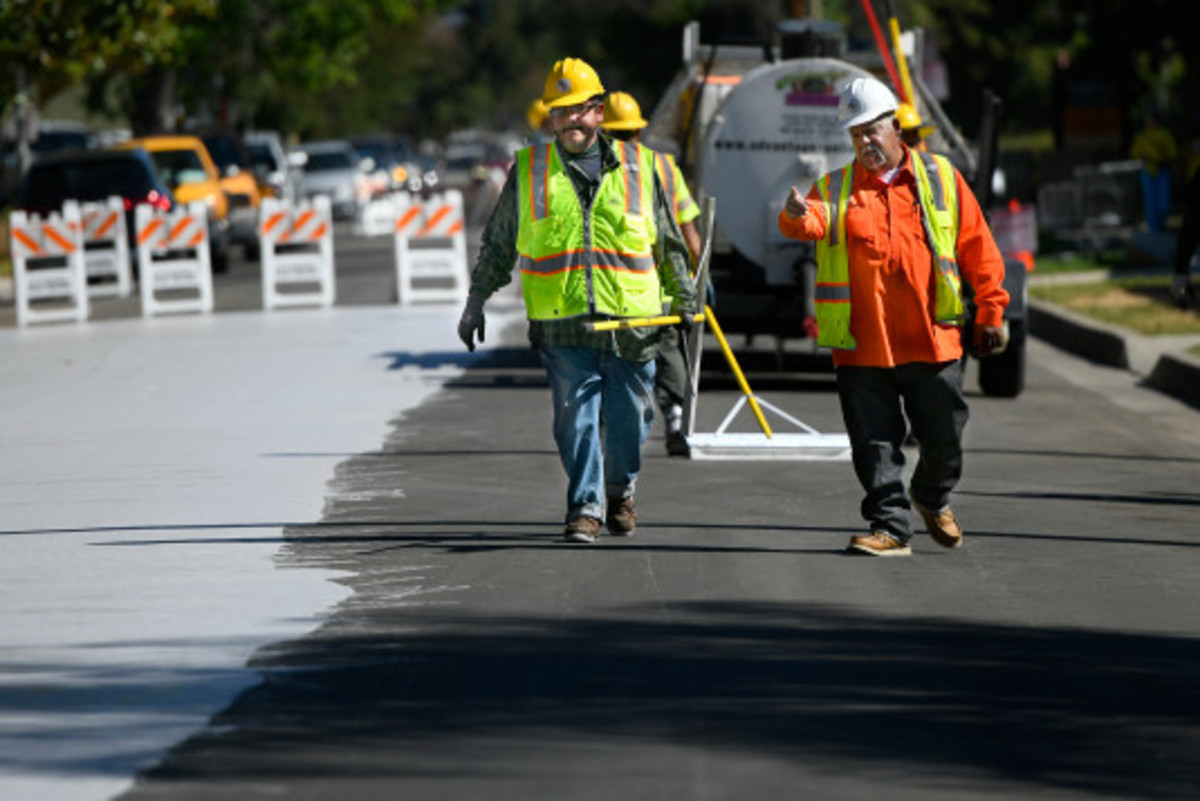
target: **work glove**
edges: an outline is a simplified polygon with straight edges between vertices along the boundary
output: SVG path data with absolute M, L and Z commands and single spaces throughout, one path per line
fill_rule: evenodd
M 475 293 L 470 293 L 459 321 L 457 330 L 460 338 L 471 353 L 475 350 L 475 338 L 477 334 L 479 344 L 483 343 L 485 338 L 485 318 L 483 307 L 486 299 L 484 295 Z
M 690 309 L 684 309 L 680 310 L 673 310 L 672 313 L 680 317 L 680 322 L 674 326 L 684 338 L 688 337 L 695 328 L 697 324 L 693 318 L 696 312 Z
M 1180 309 L 1186 309 L 1195 306 L 1195 296 L 1194 291 L 1190 284 L 1190 276 L 1186 274 L 1174 274 L 1171 292 L 1171 297 L 1175 306 Z
M 1009 337 L 1007 325 L 1003 326 L 974 326 L 974 351 L 981 358 L 995 353 L 999 353 L 1006 349 Z

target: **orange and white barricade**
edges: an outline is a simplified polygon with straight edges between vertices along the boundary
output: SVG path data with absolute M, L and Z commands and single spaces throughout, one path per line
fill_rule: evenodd
M 332 306 L 335 298 L 335 275 L 331 205 L 328 196 L 319 195 L 309 202 L 292 205 L 274 198 L 265 198 L 261 207 L 259 228 L 262 274 L 263 309 L 305 305 Z
M 120 197 L 114 196 L 101 203 L 86 203 L 81 206 L 86 273 L 89 279 L 88 293 L 90 297 L 128 297 L 132 290 L 132 275 L 124 203 Z
M 148 205 L 137 205 L 135 213 L 136 242 L 143 316 L 193 312 L 208 314 L 213 311 L 213 290 L 210 245 L 206 208 L 203 203 L 196 202 L 169 212 L 159 211 Z
M 73 321 L 82 322 L 88 318 L 89 306 L 80 210 L 77 203 L 68 200 L 61 213 L 54 213 L 45 218 L 19 211 L 10 215 L 10 238 L 17 325 L 23 327 L 32 323 Z
M 398 302 L 403 305 L 422 300 L 440 302 L 465 302 L 469 287 L 463 197 L 459 190 L 451 190 L 426 197 L 400 194 L 395 227 L 395 252 Z

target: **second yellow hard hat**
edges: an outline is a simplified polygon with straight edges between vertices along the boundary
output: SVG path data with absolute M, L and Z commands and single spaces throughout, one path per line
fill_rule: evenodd
M 640 107 L 635 98 L 624 92 L 613 92 L 608 95 L 601 127 L 605 130 L 639 130 L 646 127 L 648 123 L 642 116 Z

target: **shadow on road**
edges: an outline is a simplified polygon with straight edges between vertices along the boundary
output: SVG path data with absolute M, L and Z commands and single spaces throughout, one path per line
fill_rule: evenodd
M 658 622 L 657 609 L 617 608 L 610 617 L 529 616 L 464 620 L 452 610 L 422 614 L 422 629 L 402 635 L 406 610 L 379 611 L 371 634 L 343 626 L 263 652 L 255 666 L 267 670 L 265 680 L 212 721 L 218 727 L 185 743 L 145 778 L 230 782 L 329 780 L 427 780 L 440 774 L 503 777 L 535 768 L 552 775 L 556 764 L 536 757 L 552 744 L 663 743 L 816 763 L 818 771 L 852 771 L 859 776 L 968 787 L 996 780 L 1139 798 L 1189 797 L 1200 786 L 1198 694 L 1194 678 L 1200 645 L 1195 639 L 869 616 L 821 606 L 713 601 L 673 605 L 671 623 Z M 497 763 L 486 745 L 500 741 L 527 756 L 518 764 Z

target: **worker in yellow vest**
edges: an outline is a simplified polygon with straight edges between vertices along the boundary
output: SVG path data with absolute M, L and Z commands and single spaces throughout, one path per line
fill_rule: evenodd
M 689 255 L 656 167 L 653 152 L 634 143 L 614 143 L 600 133 L 606 92 L 594 68 L 578 58 L 558 60 L 546 78 L 543 94 L 556 140 L 519 150 L 483 236 L 458 334 L 470 351 L 485 338 L 484 301 L 512 280 L 513 265 L 519 267 L 531 342 L 539 353 L 549 379 L 554 409 L 553 432 L 568 482 L 565 541 L 595 543 L 603 524 L 613 536 L 629 536 L 636 529 L 635 483 L 642 467 L 641 454 L 653 417 L 654 361 L 662 328 L 625 328 L 604 332 L 588 331 L 585 322 L 657 316 L 665 294 L 673 298 L 673 308 L 689 327 L 697 303 L 689 272 Z
M 962 435 L 969 414 L 962 390 L 963 279 L 972 286 L 977 309 L 974 333 L 976 352 L 986 355 L 1004 347 L 1003 313 L 1009 298 L 1003 287 L 1004 263 L 977 202 L 961 175 L 944 157 L 910 149 L 901 141 L 896 99 L 885 85 L 872 78 L 857 78 L 841 94 L 838 112 L 842 127 L 850 136 L 856 157 L 850 164 L 819 179 L 806 198 L 793 186 L 777 221 L 785 236 L 815 242 L 818 262 L 815 296 L 818 344 L 832 349 L 841 407 L 851 444 L 855 472 L 866 494 L 860 510 L 870 526 L 869 533 L 852 537 L 847 551 L 878 556 L 911 555 L 910 509 L 916 509 L 933 539 L 947 549 L 960 546 L 964 536 L 948 501 L 963 472 Z M 919 444 L 919 460 L 906 492 L 903 481 L 903 444 L 910 425 Z
M 674 329 L 666 329 L 663 334 L 656 360 L 656 400 L 663 418 L 667 453 L 673 456 L 688 456 L 687 438 L 682 429 L 683 405 L 687 383 L 686 344 Z M 695 222 L 700 215 L 700 210 L 672 156 L 655 151 L 655 163 L 694 264 L 698 263 L 701 246 L 700 234 Z M 601 128 L 615 140 L 639 142 L 641 133 L 648 124 L 642 115 L 640 106 L 632 95 L 624 92 L 611 92 L 607 99 Z

